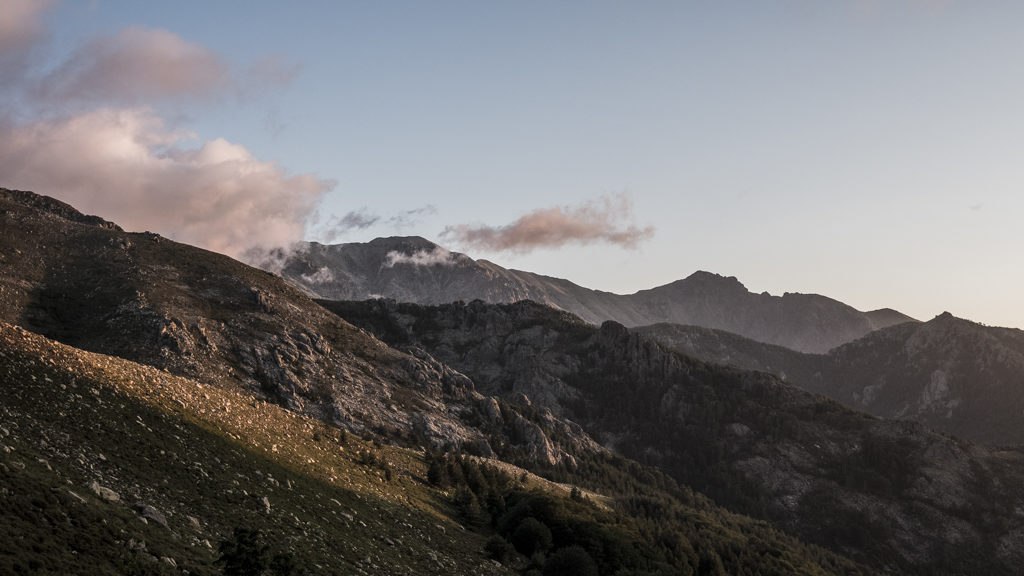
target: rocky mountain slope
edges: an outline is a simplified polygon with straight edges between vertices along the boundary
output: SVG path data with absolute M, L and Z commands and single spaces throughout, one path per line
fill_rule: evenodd
M 0 322 L 0 423 L 0 574 L 217 574 L 218 546 L 237 528 L 259 528 L 264 545 L 314 574 L 510 574 L 481 555 L 485 536 L 463 530 L 436 495 L 422 486 L 426 470 L 416 452 L 374 445 L 350 435 L 341 441 L 337 429 L 237 391 L 207 385 L 114 357 L 92 354 L 66 346 Z M 376 455 L 372 463 L 363 455 Z
M 875 332 L 823 355 L 804 354 L 701 328 L 667 325 L 644 327 L 640 331 L 681 352 L 710 361 L 775 373 L 805 389 L 831 397 L 849 406 L 881 417 L 914 420 L 934 429 L 976 442 L 999 445 L 1024 444 L 1024 421 L 1019 417 L 1024 411 L 1024 331 L 986 326 L 953 317 L 947 313 L 926 322 L 898 325 Z
M 463 424 L 463 414 L 482 411 L 488 404 L 469 379 L 426 356 L 415 357 L 394 350 L 328 312 L 281 279 L 225 257 L 147 233 L 125 233 L 112 224 L 79 216 L 68 219 L 73 209 L 54 200 L 23 193 L 0 190 L 0 319 L 81 349 L 113 355 L 223 387 L 242 390 L 355 432 L 407 436 L 438 445 L 472 445 L 487 455 L 490 449 L 484 434 Z M 532 443 L 521 448 L 554 463 L 565 456 L 565 451 L 537 434 L 529 434 Z M 590 441 L 567 430 L 564 437 L 585 446 Z
M 420 237 L 379 238 L 370 242 L 333 245 L 311 243 L 275 264 L 284 276 L 322 298 L 337 300 L 356 300 L 379 297 L 424 304 L 438 304 L 479 299 L 493 303 L 510 303 L 528 299 L 567 311 L 593 324 L 612 319 L 629 327 L 665 322 L 696 325 L 729 331 L 759 341 L 809 352 L 824 352 L 879 328 L 914 320 L 893 310 L 862 312 L 825 296 L 789 293 L 780 296 L 750 293 L 736 278 L 701 272 L 664 286 L 625 295 L 587 289 L 566 280 L 504 268 L 487 261 L 452 252 Z
M 540 571 L 551 573 L 570 562 L 592 563 L 598 573 L 689 574 L 868 574 L 864 566 L 778 531 L 775 527 L 725 510 L 654 468 L 631 461 L 599 445 L 578 425 L 541 405 L 512 402 L 481 392 L 471 378 L 443 364 L 422 348 L 395 349 L 328 311 L 283 280 L 224 257 L 145 233 L 129 233 L 50 198 L 0 189 L 0 501 L 0 571 L 38 573 L 210 574 L 229 571 L 224 562 L 256 553 L 276 575 L 300 573 L 289 562 L 325 574 L 477 574 Z
M 323 302 L 325 306 L 398 347 L 425 349 L 438 359 L 472 377 L 481 391 L 524 404 L 541 405 L 577 421 L 594 437 L 623 454 L 665 470 L 678 480 L 706 492 L 722 503 L 768 519 L 807 540 L 818 543 L 871 566 L 874 570 L 925 574 L 1016 573 L 1024 555 L 1024 518 L 1017 512 L 1024 503 L 1023 455 L 1016 451 L 992 451 L 928 431 L 917 424 L 874 419 L 788 385 L 768 374 L 729 369 L 686 358 L 614 322 L 595 328 L 567 314 L 526 302 L 513 305 L 462 304 L 422 306 L 379 301 Z

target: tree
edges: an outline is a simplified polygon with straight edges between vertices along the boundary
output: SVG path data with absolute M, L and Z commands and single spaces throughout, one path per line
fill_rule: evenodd
M 488 540 L 485 546 L 485 550 L 489 557 L 503 564 L 507 563 L 515 551 L 514 547 L 502 537 L 495 535 Z
M 450 486 L 451 480 L 445 462 L 440 458 L 434 458 L 430 460 L 427 476 L 428 482 L 433 485 L 442 488 L 446 488 Z
M 481 506 L 479 500 L 475 494 L 465 486 L 459 486 L 455 495 L 455 503 L 458 510 L 469 526 L 479 527 L 485 525 L 490 521 L 490 516 Z
M 536 552 L 543 552 L 551 548 L 552 542 L 552 535 L 550 530 L 546 525 L 535 518 L 528 517 L 523 519 L 512 534 L 511 542 L 519 552 L 527 556 L 531 556 Z
M 559 549 L 549 557 L 543 568 L 543 576 L 598 576 L 598 567 L 594 560 L 584 548 L 576 545 Z

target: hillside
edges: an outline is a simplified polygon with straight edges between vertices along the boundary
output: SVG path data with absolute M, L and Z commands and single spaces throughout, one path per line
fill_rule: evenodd
M 393 574 L 507 573 L 481 555 L 484 537 L 461 529 L 440 495 L 422 487 L 426 469 L 416 452 L 376 446 L 351 436 L 339 442 L 338 430 L 241 393 L 203 384 L 117 358 L 78 351 L 6 324 L 0 324 L 0 381 L 4 398 L 0 490 L 6 503 L 0 518 L 0 573 L 180 574 L 213 574 L 218 544 L 238 528 L 259 529 L 276 553 L 288 553 L 296 563 L 318 573 Z M 392 471 L 363 462 L 365 453 L 377 453 Z
M 787 293 L 781 296 L 750 293 L 737 279 L 700 271 L 670 284 L 629 295 L 621 295 L 588 289 L 565 280 L 504 268 L 485 260 L 475 260 L 463 254 L 451 252 L 420 237 L 378 238 L 370 242 L 329 245 L 310 243 L 273 265 L 286 277 L 318 297 L 335 300 L 357 300 L 379 297 L 424 304 L 440 304 L 478 299 L 495 304 L 531 300 L 567 311 L 595 325 L 611 319 L 630 327 L 664 322 L 696 325 L 733 332 L 755 340 L 809 352 L 824 352 L 876 329 L 914 320 L 892 309 L 864 313 L 837 301 L 820 295 Z
M 354 323 L 370 329 L 395 346 L 423 349 L 472 378 L 482 392 L 550 409 L 579 422 L 595 439 L 623 454 L 666 471 L 679 481 L 706 492 L 720 503 L 769 520 L 808 541 L 820 544 L 879 570 L 922 574 L 1015 573 L 1024 553 L 1023 522 L 1014 511 L 1021 502 L 1024 460 L 1017 451 L 991 451 L 943 436 L 915 424 L 874 419 L 788 385 L 767 374 L 729 369 L 687 358 L 617 324 L 608 322 L 598 329 L 565 314 L 535 304 L 491 305 L 478 302 L 427 307 L 383 301 L 324 302 L 325 306 Z
M 709 361 L 778 374 L 794 385 L 828 396 L 848 406 L 881 417 L 914 420 L 934 429 L 976 442 L 997 445 L 1024 445 L 1024 424 L 1019 415 L 1024 412 L 1024 331 L 985 326 L 944 314 L 927 322 L 902 324 L 874 332 L 822 355 L 804 354 L 751 341 L 737 336 L 694 327 L 663 325 L 644 327 L 640 331 L 681 352 Z
M 35 208 L 44 201 L 20 202 L 18 197 L 0 190 L 0 256 L 0 319 L 80 349 L 116 356 L 229 389 L 243 391 L 357 433 L 411 437 L 435 446 L 475 445 L 485 454 L 490 452 L 485 435 L 463 423 L 463 413 L 481 412 L 488 404 L 469 379 L 427 357 L 416 357 L 398 352 L 328 312 L 283 280 L 218 254 L 179 244 L 150 233 L 125 233 L 110 224 L 83 223 L 63 217 L 69 207 L 46 203 L 44 210 Z M 537 433 L 523 449 L 554 463 L 565 455 L 563 450 Z M 569 442 L 590 443 L 567 432 Z
M 267 546 L 265 559 L 276 573 L 374 574 L 551 572 L 570 561 L 592 563 L 599 574 L 867 574 L 867 569 L 837 554 L 804 543 L 770 525 L 727 511 L 656 469 L 626 459 L 600 446 L 577 425 L 542 407 L 513 403 L 482 393 L 469 377 L 443 364 L 422 349 L 397 350 L 337 317 L 279 278 L 217 255 L 146 233 L 131 233 L 44 196 L 0 189 L 0 392 L 4 396 L 1 463 L 0 566 L 10 573 L 213 574 L 228 570 L 216 560 Z

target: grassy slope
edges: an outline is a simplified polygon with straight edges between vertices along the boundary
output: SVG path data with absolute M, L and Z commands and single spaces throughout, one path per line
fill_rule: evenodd
M 276 549 L 289 552 L 316 573 L 397 574 L 501 573 L 500 569 L 482 558 L 483 537 L 463 530 L 449 518 L 446 498 L 422 484 L 425 472 L 420 455 L 397 448 L 375 447 L 349 436 L 342 444 L 335 429 L 234 392 L 203 385 L 116 358 L 82 352 L 4 324 L 0 326 L 0 379 L 4 401 L 0 411 L 0 498 L 7 513 L 0 516 L 0 572 L 120 574 L 125 573 L 177 573 L 181 567 L 196 575 L 214 573 L 215 546 L 237 526 L 259 528 Z M 168 528 L 142 521 L 132 508 L 139 500 L 166 514 Z M 87 488 L 94 481 L 121 494 L 119 503 L 104 502 Z M 364 451 L 373 451 L 390 464 L 393 480 L 387 481 L 382 466 L 364 463 Z M 271 503 L 267 514 L 263 496 Z

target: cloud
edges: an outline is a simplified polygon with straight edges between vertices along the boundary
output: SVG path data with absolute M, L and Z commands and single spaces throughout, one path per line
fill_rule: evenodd
M 340 217 L 335 215 L 330 218 L 319 235 L 322 239 L 324 243 L 332 243 L 344 236 L 349 232 L 353 230 L 363 230 L 372 226 L 380 220 L 379 216 L 368 213 L 364 208 L 356 211 L 351 211 Z
M 421 217 L 427 215 L 433 215 L 437 213 L 436 207 L 432 205 L 426 205 L 421 207 L 400 212 L 387 219 L 387 224 L 398 230 L 402 230 L 413 226 L 417 224 L 421 221 Z
M 353 231 L 362 231 L 379 224 L 400 231 L 418 224 L 422 215 L 436 214 L 436 208 L 432 205 L 426 205 L 418 208 L 401 211 L 386 218 L 378 214 L 368 212 L 366 208 L 348 212 L 343 216 L 332 215 L 326 223 L 316 228 L 315 235 L 324 243 L 333 243 L 346 236 Z
M 300 69 L 279 58 L 267 57 L 245 68 L 230 65 L 216 53 L 165 30 L 131 26 L 115 34 L 92 39 L 58 60 L 58 65 L 44 70 L 40 52 L 47 47 L 43 16 L 52 2 L 41 0 L 2 0 L 0 11 L 0 81 L 10 106 L 0 112 L 0 170 L 6 186 L 28 189 L 64 199 L 83 211 L 100 214 L 131 230 L 147 230 L 239 258 L 270 254 L 272 247 L 288 247 L 302 239 L 309 216 L 333 183 L 308 174 L 292 175 L 274 163 L 257 159 L 244 147 L 220 138 L 197 141 L 191 133 L 169 127 L 156 112 L 139 104 L 185 104 L 231 95 L 241 98 L 262 89 L 288 84 Z M 172 115 L 191 116 L 174 106 L 166 111 Z
M 195 147 L 182 146 L 192 138 L 190 134 L 167 128 L 159 117 L 145 109 L 102 109 L 55 119 L 42 119 L 18 125 L 7 123 L 0 126 L 0 173 L 4 174 L 5 185 L 57 196 L 86 212 L 97 213 L 130 230 L 152 230 L 174 239 L 240 258 L 247 250 L 289 245 L 303 238 L 306 221 L 323 195 L 334 184 L 309 174 L 291 175 L 275 164 L 256 159 L 242 146 L 217 138 Z
M 166 30 L 130 26 L 114 35 L 96 38 L 76 50 L 60 65 L 44 77 L 36 87 L 37 97 L 52 102 L 98 102 L 106 104 L 135 104 L 168 98 L 199 97 L 211 97 L 227 90 L 232 84 L 230 68 L 218 55 L 206 48 L 189 42 Z
M 239 75 L 238 84 L 243 95 L 262 92 L 269 88 L 278 88 L 290 85 L 299 74 L 302 68 L 299 64 L 290 61 L 280 56 L 267 56 L 246 67 Z
M 334 281 L 334 276 L 332 271 L 328 267 L 324 266 L 319 269 L 315 272 L 310 274 L 301 274 L 300 277 L 304 283 L 316 285 L 329 283 Z
M 524 253 L 540 248 L 553 248 L 571 244 L 608 243 L 631 249 L 653 236 L 654 228 L 650 226 L 640 227 L 632 223 L 633 217 L 632 201 L 624 194 L 604 196 L 577 206 L 561 206 L 536 210 L 527 214 L 504 226 L 464 225 L 448 226 L 440 236 L 460 245 L 470 248 L 494 251 L 508 251 Z
M 387 268 L 391 268 L 397 265 L 426 266 L 451 266 L 457 263 L 458 257 L 442 247 L 438 246 L 430 250 L 419 250 L 410 254 L 406 254 L 398 251 L 391 251 L 386 254 L 383 266 Z
M 43 16 L 54 3 L 50 0 L 5 0 L 0 8 L 0 81 L 11 82 L 23 76 L 28 68 L 31 54 L 45 31 L 43 25 Z

